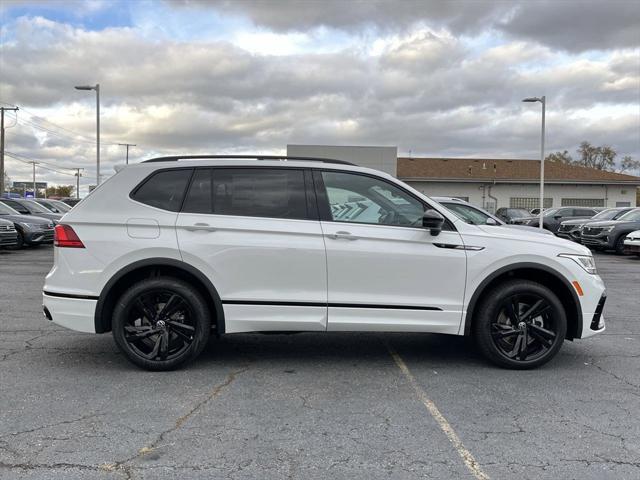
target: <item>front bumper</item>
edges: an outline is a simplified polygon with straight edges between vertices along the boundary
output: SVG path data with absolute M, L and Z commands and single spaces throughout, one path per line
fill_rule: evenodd
M 609 236 L 609 232 L 605 232 L 596 236 L 582 235 L 581 238 L 581 242 L 583 245 L 590 246 L 606 248 L 614 248 L 610 243 L 611 240 Z
M 23 235 L 25 243 L 32 244 L 53 243 L 54 237 L 54 229 L 47 229 L 49 230 L 44 230 L 24 231 Z
M 64 327 L 81 332 L 96 333 L 94 319 L 97 302 L 97 298 L 86 298 L 74 297 L 62 294 L 47 292 L 43 292 L 43 311 L 46 318 L 51 321 Z
M 556 232 L 556 236 L 573 241 L 579 243 L 581 243 L 581 233 L 579 229 L 575 229 L 577 230 L 567 231 L 560 231 Z
M 13 231 L 4 232 L 0 233 L 0 247 L 8 247 L 17 245 L 17 233 L 14 229 Z

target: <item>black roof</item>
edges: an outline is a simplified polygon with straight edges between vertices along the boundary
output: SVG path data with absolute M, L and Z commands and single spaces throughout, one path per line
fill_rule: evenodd
M 353 165 L 355 164 L 342 160 L 323 158 L 310 157 L 288 156 L 258 155 L 180 155 L 178 156 L 172 156 L 160 157 L 146 160 L 142 163 L 187 160 L 225 159 L 254 159 L 258 160 L 307 161 L 348 165 Z

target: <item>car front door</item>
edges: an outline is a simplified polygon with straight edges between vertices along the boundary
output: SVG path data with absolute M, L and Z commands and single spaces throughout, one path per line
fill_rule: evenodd
M 432 236 L 429 230 L 422 227 L 422 218 L 427 205 L 412 194 L 386 179 L 359 173 L 324 170 L 316 170 L 314 177 L 327 254 L 329 331 L 414 331 L 458 333 L 461 320 L 466 276 L 466 255 L 461 237 L 448 222 L 438 236 Z
M 293 168 L 239 167 L 196 168 L 176 226 L 179 246 L 184 261 L 197 267 L 208 276 L 222 300 L 225 316 L 225 329 L 227 333 L 253 331 L 295 330 L 324 331 L 327 323 L 326 256 L 323 236 L 312 191 L 311 171 Z

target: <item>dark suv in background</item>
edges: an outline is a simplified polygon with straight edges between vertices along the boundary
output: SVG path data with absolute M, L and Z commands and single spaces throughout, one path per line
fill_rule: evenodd
M 33 215 L 50 220 L 56 225 L 63 215 L 58 213 L 54 213 L 38 203 L 29 199 L 0 198 L 0 202 L 1 202 L 15 210 L 22 215 Z
M 633 231 L 640 230 L 640 208 L 634 208 L 615 220 L 590 223 L 582 227 L 581 234 L 582 243 L 591 248 L 598 250 L 613 249 L 616 253 L 620 255 L 624 253 L 624 241 L 627 235 Z
M 547 210 L 543 212 L 543 228 L 555 233 L 557 232 L 562 222 L 571 219 L 589 219 L 598 213 L 597 209 L 586 207 L 561 207 Z M 535 216 L 529 216 L 524 218 L 516 219 L 511 223 L 517 224 L 535 226 L 539 225 L 539 217 Z
M 0 218 L 12 222 L 17 232 L 17 248 L 21 248 L 25 245 L 39 245 L 45 243 L 53 243 L 54 231 L 54 225 L 51 220 L 37 216 L 21 214 L 4 203 L 0 201 Z
M 497 210 L 495 214 L 499 218 L 507 224 L 514 223 L 514 220 L 526 217 L 530 217 L 531 214 L 525 209 L 519 208 L 514 208 L 502 207 Z
M 616 220 L 634 208 L 632 207 L 619 207 L 615 208 L 609 208 L 598 213 L 590 219 L 575 219 L 563 221 L 560 226 L 556 234 L 557 236 L 581 243 L 581 231 L 582 227 L 593 222 L 601 221 Z

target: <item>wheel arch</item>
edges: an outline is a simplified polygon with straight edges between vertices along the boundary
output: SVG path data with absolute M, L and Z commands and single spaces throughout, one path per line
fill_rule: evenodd
M 105 333 L 111 330 L 112 313 L 115 306 L 115 302 L 132 282 L 146 278 L 163 275 L 179 278 L 187 281 L 199 290 L 206 300 L 210 310 L 215 316 L 212 322 L 215 326 L 217 335 L 223 334 L 225 330 L 225 322 L 223 306 L 219 294 L 211 281 L 198 269 L 184 262 L 169 258 L 150 258 L 135 262 L 123 268 L 113 275 L 103 288 L 97 301 L 94 320 L 96 333 Z
M 485 278 L 475 290 L 468 305 L 465 319 L 464 336 L 470 336 L 476 307 L 483 294 L 498 284 L 509 279 L 523 279 L 535 281 L 550 288 L 557 295 L 564 306 L 568 321 L 566 339 L 580 338 L 583 326 L 582 312 L 579 299 L 575 290 L 566 278 L 554 269 L 541 264 L 524 262 L 505 266 L 495 271 Z

